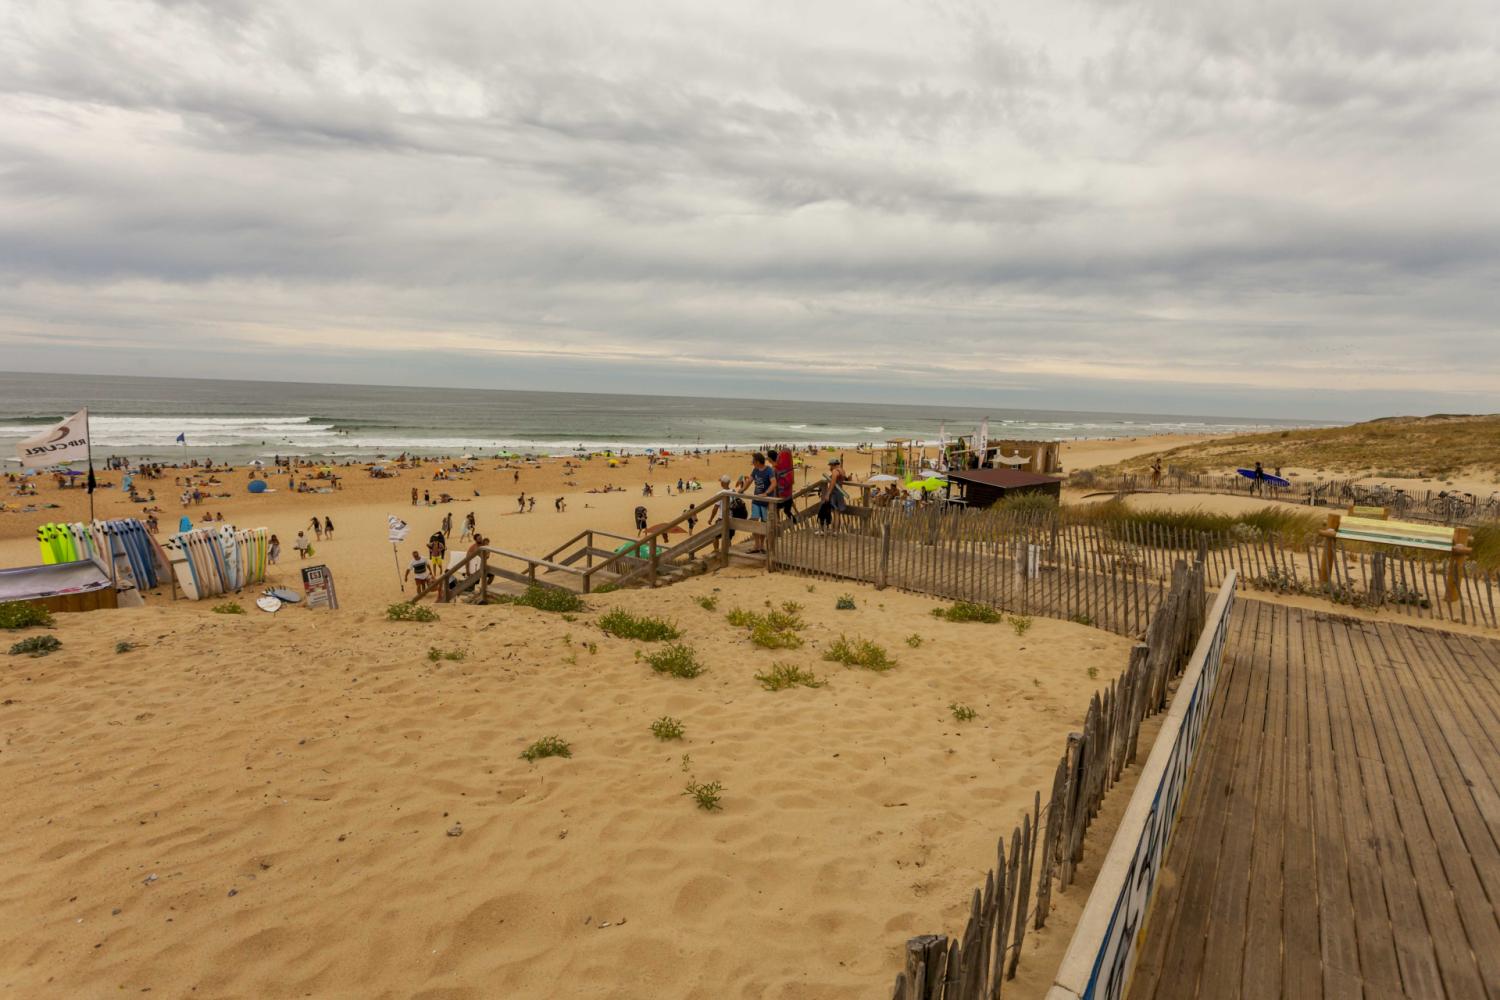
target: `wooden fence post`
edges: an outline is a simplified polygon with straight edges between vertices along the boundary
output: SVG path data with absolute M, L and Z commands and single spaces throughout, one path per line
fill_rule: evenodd
M 891 531 L 889 523 L 885 523 L 880 526 L 880 548 L 878 570 L 876 584 L 877 589 L 884 590 L 888 584 L 888 574 L 891 549 Z

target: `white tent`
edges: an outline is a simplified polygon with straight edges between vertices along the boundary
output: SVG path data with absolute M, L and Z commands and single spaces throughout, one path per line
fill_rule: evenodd
M 998 463 L 1013 467 L 1017 467 L 1026 464 L 1029 460 L 1027 457 L 1019 454 L 1007 456 L 1002 454 L 997 454 L 994 461 Z

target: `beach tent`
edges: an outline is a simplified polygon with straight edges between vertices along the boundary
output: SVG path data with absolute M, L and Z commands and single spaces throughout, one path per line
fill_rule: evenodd
M 248 491 L 254 494 L 258 494 L 266 492 L 268 488 L 267 484 L 265 480 L 251 480 L 248 485 Z

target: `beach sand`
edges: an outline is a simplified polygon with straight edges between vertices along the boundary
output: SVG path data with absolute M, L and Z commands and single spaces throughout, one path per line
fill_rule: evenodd
M 969 894 L 1036 790 L 1046 791 L 1068 730 L 1079 725 L 1090 694 L 1125 665 L 1129 641 L 1091 628 L 1039 618 L 1023 637 L 1006 625 L 950 624 L 931 618 L 932 598 L 733 569 L 661 590 L 597 595 L 577 621 L 525 608 L 441 606 L 439 623 L 393 623 L 371 608 L 221 616 L 187 604 L 59 617 L 62 650 L 44 659 L 7 659 L 0 692 L 6 736 L 0 763 L 9 820 L 0 856 L 0 993 L 33 998 L 142 992 L 171 996 L 867 998 L 889 988 L 907 935 L 960 928 Z M 591 621 L 611 606 L 675 618 L 709 669 L 694 680 L 655 675 L 635 654 L 651 645 L 605 636 Z M 806 605 L 805 648 L 761 651 L 725 621 L 725 610 L 794 600 Z M 1083 892 L 1068 892 L 1053 928 L 1030 943 L 1017 996 L 1043 993 Z M 880 642 L 900 663 L 882 674 L 822 662 L 820 652 L 843 633 Z M 753 676 L 779 660 L 813 669 L 828 686 L 767 693 Z M 723 782 L 723 811 L 703 812 L 681 793 L 689 779 Z M 552 734 L 571 742 L 573 757 L 528 763 L 518 756 L 531 741 Z M 654 740 L 648 726 L 664 714 L 684 720 L 682 743 Z M 973 705 L 979 718 L 960 725 L 949 712 L 950 702 Z M 463 661 L 428 660 L 432 648 L 465 653 Z M 856 611 L 833 609 L 842 592 L 855 595 Z M 718 596 L 715 613 L 694 600 Z
M 632 508 L 645 502 L 655 523 L 705 495 L 640 497 L 644 460 L 616 468 L 589 462 L 567 488 L 558 462 L 512 474 L 489 460 L 471 481 L 432 483 L 430 470 L 377 481 L 352 468 L 339 493 L 247 495 L 243 471 L 223 476 L 232 495 L 203 504 L 241 527 L 268 526 L 284 543 L 272 582 L 300 586 L 292 538 L 313 514 L 334 518 L 337 534 L 310 561 L 332 567 L 343 607 L 336 612 L 289 608 L 276 615 L 222 616 L 161 590 L 144 609 L 59 616 L 60 653 L 0 659 L 0 769 L 10 818 L 0 848 L 0 994 L 37 998 L 152 993 L 214 997 L 649 997 L 862 998 L 887 993 L 910 934 L 961 931 L 971 892 L 1037 791 L 1046 792 L 1069 730 L 1079 727 L 1090 695 L 1125 666 L 1129 641 L 1082 625 L 1039 619 L 1023 637 L 1007 626 L 937 622 L 931 598 L 735 568 L 662 589 L 595 595 L 575 621 L 519 607 L 441 606 L 439 623 L 388 623 L 382 611 L 404 593 L 386 531 L 387 513 L 411 519 L 414 542 L 472 509 L 493 545 L 539 555 L 589 526 L 631 534 Z M 591 622 L 616 605 L 678 620 L 709 671 L 691 681 L 656 675 L 635 656 L 648 645 L 604 636 Z M 1057 965 L 1126 788 L 1111 794 L 1079 887 L 1054 897 L 1053 924 L 1033 938 L 1007 995 L 1041 997 Z M 728 608 L 769 603 L 805 604 L 805 648 L 760 651 L 723 620 Z M 0 516 L 0 566 L 36 562 L 35 525 L 87 516 L 84 493 L 43 487 L 63 510 Z M 883 675 L 821 662 L 821 651 L 842 632 L 881 643 L 901 664 Z M 694 474 L 711 490 L 720 471 L 745 472 L 747 456 L 718 454 L 649 473 L 658 488 Z M 813 669 L 829 686 L 767 693 L 753 676 L 779 660 Z M 1161 442 L 1081 442 L 1064 452 L 1069 468 Z M 701 812 L 681 792 L 688 780 L 723 782 L 723 812 Z M 572 743 L 572 759 L 520 760 L 525 745 L 553 734 Z M 648 725 L 664 714 L 683 719 L 687 740 L 661 744 Z M 156 483 L 165 538 L 179 513 L 170 476 Z M 412 485 L 464 498 L 450 505 L 412 508 Z M 113 491 L 99 493 L 100 517 L 128 516 L 136 509 Z M 519 489 L 540 496 L 534 513 L 514 514 Z M 971 704 L 979 718 L 958 724 L 949 703 Z M 432 648 L 465 653 L 462 661 L 428 660 Z M 857 611 L 834 611 L 835 596 L 853 593 Z M 624 493 L 587 494 L 607 481 L 628 487 Z M 869 459 L 849 454 L 849 468 L 862 475 Z M 695 603 L 717 595 L 714 614 Z

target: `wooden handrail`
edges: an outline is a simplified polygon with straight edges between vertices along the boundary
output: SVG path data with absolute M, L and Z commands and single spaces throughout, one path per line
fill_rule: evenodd
M 527 564 L 528 570 L 534 575 L 535 569 L 539 567 L 556 572 L 561 572 L 583 577 L 586 571 L 573 567 L 511 551 L 483 545 L 471 555 L 467 553 L 461 556 L 439 576 L 435 577 L 417 591 L 412 600 L 414 602 L 434 591 L 438 591 L 440 596 L 446 591 L 445 583 L 458 575 L 460 570 L 482 555 L 487 556 L 496 556 L 513 559 Z

